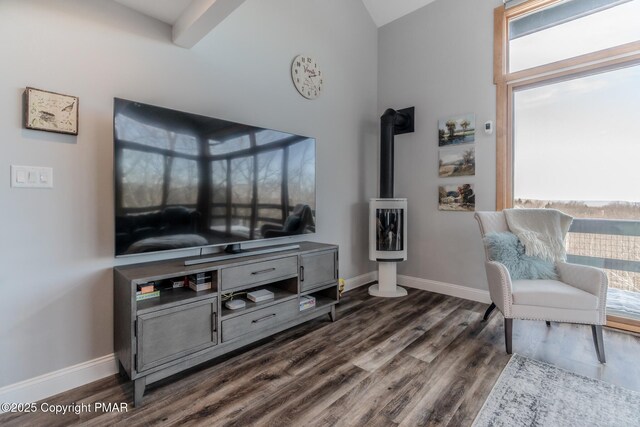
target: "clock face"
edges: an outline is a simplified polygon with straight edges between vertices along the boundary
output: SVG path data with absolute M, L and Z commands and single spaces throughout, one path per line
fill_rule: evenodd
M 291 69 L 291 74 L 293 82 L 296 88 L 301 95 L 308 99 L 315 99 L 321 94 L 324 77 L 316 61 L 312 58 L 306 55 L 298 55 L 293 61 Z

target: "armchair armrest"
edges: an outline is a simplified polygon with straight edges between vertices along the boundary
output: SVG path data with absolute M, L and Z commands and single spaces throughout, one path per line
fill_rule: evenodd
M 603 299 L 606 295 L 606 290 L 608 286 L 608 279 L 604 271 L 598 268 L 584 265 L 573 264 L 562 262 L 557 262 L 556 267 L 561 281 Z
M 485 261 L 485 267 L 491 299 L 498 309 L 502 312 L 505 317 L 510 318 L 512 315 L 512 285 L 510 275 L 507 269 L 503 264 L 493 261 Z

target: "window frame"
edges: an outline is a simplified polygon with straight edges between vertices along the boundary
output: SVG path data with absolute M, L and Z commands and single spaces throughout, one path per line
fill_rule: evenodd
M 510 8 L 501 5 L 494 10 L 494 82 L 496 89 L 496 211 L 513 207 L 514 152 L 513 147 L 513 90 L 542 85 L 640 64 L 640 40 L 542 65 L 510 73 L 508 69 L 509 42 L 508 35 L 508 27 L 509 21 L 530 13 L 549 7 L 561 2 L 563 0 L 530 0 Z

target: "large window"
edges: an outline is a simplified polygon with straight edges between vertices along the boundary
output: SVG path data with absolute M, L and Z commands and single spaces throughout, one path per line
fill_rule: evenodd
M 494 79 L 497 86 L 497 209 L 513 206 L 514 198 L 524 198 L 635 202 L 640 200 L 632 184 L 639 179 L 634 167 L 621 167 L 620 162 L 639 154 L 640 139 L 634 125 L 640 114 L 640 0 L 531 0 L 512 7 L 498 7 L 495 12 L 495 44 Z
M 514 18 L 509 21 L 509 71 L 514 72 L 579 56 L 640 40 L 640 1 L 600 0 L 574 0 L 559 2 L 546 8 Z
M 610 285 L 608 314 L 640 330 L 640 309 L 629 313 L 629 297 L 640 307 L 640 186 L 640 169 L 635 163 L 640 157 L 640 133 L 636 129 L 640 116 L 640 0 L 531 0 L 512 7 L 500 7 L 495 10 L 495 45 L 494 78 L 497 88 L 496 142 L 497 146 L 497 210 L 513 207 L 558 208 L 577 218 L 567 241 L 569 261 L 598 266 L 607 270 Z
M 583 76 L 576 76 L 568 80 L 521 88 L 513 92 L 514 197 L 516 204 L 526 200 L 581 201 L 593 209 L 586 216 L 607 218 L 606 205 L 610 203 L 621 204 L 633 203 L 628 212 L 611 213 L 619 218 L 640 219 L 640 205 L 636 204 L 640 199 L 640 169 L 633 159 L 640 159 L 640 135 L 637 126 L 640 115 L 640 65 Z

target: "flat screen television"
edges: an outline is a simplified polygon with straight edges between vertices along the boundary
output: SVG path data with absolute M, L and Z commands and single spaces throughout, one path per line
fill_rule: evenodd
M 315 139 L 283 132 L 116 98 L 114 102 L 115 256 L 219 245 L 235 245 L 239 243 L 315 232 Z

